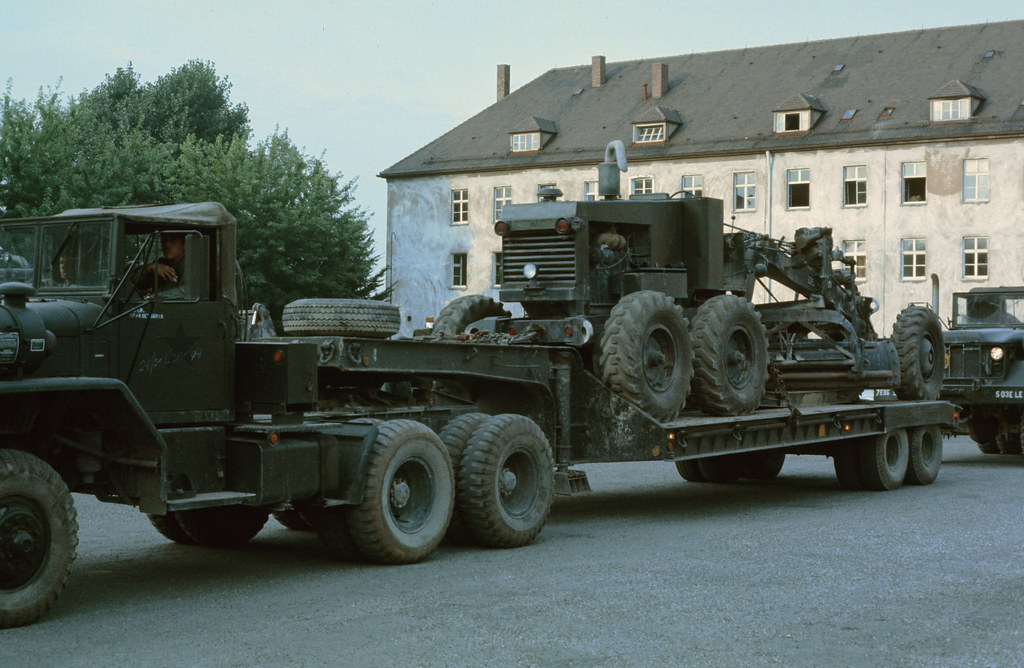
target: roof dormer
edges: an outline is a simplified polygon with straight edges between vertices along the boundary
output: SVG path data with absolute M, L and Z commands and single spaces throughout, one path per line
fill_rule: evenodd
M 959 80 L 951 80 L 929 97 L 931 109 L 930 120 L 934 122 L 959 121 L 970 120 L 977 112 L 985 98 L 976 88 Z
M 682 126 L 683 122 L 677 110 L 665 108 L 659 105 L 654 105 L 644 111 L 632 121 L 633 129 L 633 144 L 653 144 L 666 142 L 678 128 Z
M 774 110 L 774 133 L 779 134 L 805 132 L 809 131 L 826 111 L 823 105 L 813 95 L 797 93 L 789 98 Z
M 514 153 L 537 151 L 541 150 L 557 133 L 556 126 L 554 122 L 531 115 L 515 126 L 510 133 L 510 150 Z

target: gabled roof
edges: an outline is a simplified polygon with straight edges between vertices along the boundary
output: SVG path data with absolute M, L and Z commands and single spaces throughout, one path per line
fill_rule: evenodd
M 632 123 L 636 124 L 643 123 L 653 123 L 666 122 L 681 125 L 682 121 L 679 112 L 673 109 L 667 109 L 659 105 L 653 105 L 640 113 L 637 117 L 633 119 Z
M 529 116 L 521 121 L 511 129 L 511 133 L 539 132 L 552 133 L 557 133 L 557 129 L 554 122 L 534 116 Z
M 591 64 L 549 70 L 381 173 L 384 178 L 581 165 L 599 163 L 609 140 L 631 141 L 634 122 L 656 104 L 644 97 L 644 85 L 651 82 L 653 64 L 664 63 L 668 70 L 668 89 L 655 103 L 676 111 L 687 124 L 664 142 L 630 149 L 630 160 L 683 160 L 702 156 L 759 154 L 767 150 L 795 150 L 1003 135 L 1024 136 L 1024 82 L 1019 73 L 1024 59 L 1024 21 L 1011 21 L 666 57 L 606 64 L 603 85 L 591 87 Z M 961 124 L 929 123 L 931 96 L 952 78 L 985 93 L 985 113 Z M 779 103 L 780 91 L 801 91 L 818 101 L 824 112 L 810 132 L 773 134 L 773 112 Z M 508 131 L 524 118 L 533 117 L 551 120 L 560 131 L 539 153 L 509 154 Z M 849 122 L 839 122 L 843 110 L 860 110 Z M 884 106 L 896 108 L 890 118 L 878 118 Z
M 960 80 L 951 80 L 930 96 L 929 99 L 958 99 L 966 97 L 972 97 L 980 99 L 984 99 L 985 96 L 978 91 L 975 87 Z
M 773 111 L 779 112 L 794 111 L 809 109 L 825 112 L 826 110 L 819 100 L 813 96 L 808 94 L 797 93 L 790 97 Z

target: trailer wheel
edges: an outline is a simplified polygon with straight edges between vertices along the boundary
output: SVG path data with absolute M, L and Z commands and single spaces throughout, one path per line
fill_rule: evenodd
M 465 296 L 454 299 L 443 307 L 436 318 L 433 329 L 433 333 L 438 336 L 455 336 L 461 334 L 468 325 L 481 319 L 489 317 L 510 317 L 511 313 L 504 308 L 502 303 L 496 302 L 493 298 L 478 294 Z
M 713 457 L 705 457 L 697 460 L 698 467 L 702 475 L 708 482 L 724 484 L 735 483 L 740 476 L 741 468 L 740 460 L 734 455 L 722 455 Z
M 906 400 L 933 400 L 939 397 L 943 376 L 943 342 L 940 318 L 930 308 L 919 306 L 911 306 L 903 310 L 899 315 L 893 329 L 892 340 L 896 348 L 900 369 L 900 383 L 896 390 L 897 397 Z
M 864 477 L 861 471 L 861 449 L 866 446 L 864 439 L 856 439 L 845 444 L 837 446 L 832 457 L 837 480 L 841 489 L 854 491 L 865 489 Z
M 182 511 L 177 511 L 176 516 L 181 527 L 191 539 L 200 545 L 223 548 L 239 547 L 249 542 L 264 526 L 269 516 L 269 510 L 249 506 L 233 505 Z
M 177 515 L 174 511 L 169 511 L 164 515 L 156 515 L 152 514 L 146 515 L 153 527 L 164 537 L 176 543 L 187 545 L 195 544 L 195 542 L 185 531 L 181 526 L 178 520 Z
M 691 322 L 690 335 L 694 355 L 692 397 L 704 412 L 715 415 L 740 415 L 749 413 L 757 408 L 764 394 L 768 364 L 767 335 L 760 319 L 760 315 L 749 301 L 734 295 L 719 295 L 708 300 L 700 306 Z
M 422 560 L 434 551 L 445 535 L 454 503 L 454 479 L 451 464 L 442 442 L 428 427 L 412 420 L 391 420 L 380 425 L 377 438 L 369 454 L 362 502 L 350 508 L 348 518 L 353 541 L 366 557 L 378 563 L 410 563 Z
M 1000 452 L 997 442 L 997 438 L 1000 428 L 1000 423 L 997 419 L 989 417 L 975 417 L 973 414 L 967 421 L 967 426 L 969 437 L 975 441 L 980 451 L 985 454 L 999 454 Z
M 302 518 L 316 533 L 319 540 L 331 557 L 344 561 L 359 561 L 363 556 L 352 537 L 349 525 L 348 513 L 351 506 L 339 505 L 328 507 L 303 509 L 300 514 Z
M 740 455 L 741 477 L 757 480 L 771 480 L 778 476 L 784 465 L 786 457 L 786 453 L 780 450 L 763 450 Z
M 673 419 L 684 406 L 693 373 L 693 356 L 686 319 L 670 297 L 654 291 L 640 291 L 624 296 L 612 309 L 601 338 L 601 352 L 598 364 L 602 381 L 614 391 L 637 405 L 656 419 L 664 421 Z
M 458 479 L 458 494 L 461 512 L 470 531 L 477 540 L 490 547 L 512 548 L 528 544 L 539 534 L 549 514 L 553 496 L 553 461 L 548 441 L 537 424 L 525 416 L 507 414 L 492 417 L 474 432 L 464 453 Z
M 708 482 L 701 472 L 697 462 L 699 460 L 689 459 L 687 460 L 680 460 L 675 462 L 676 467 L 679 474 L 685 481 L 698 483 Z
M 865 442 L 860 449 L 861 472 L 865 488 L 877 491 L 888 491 L 900 487 L 906 477 L 909 457 L 907 432 L 903 429 L 893 429 Z
M 930 485 L 937 477 L 941 464 L 943 447 L 941 430 L 938 426 L 930 425 L 912 429 L 909 433 L 908 454 L 909 458 L 905 482 L 909 484 L 920 485 Z
M 78 524 L 71 495 L 66 485 L 54 469 L 34 455 L 16 450 L 0 450 L 0 628 L 9 628 L 31 623 L 43 615 L 53 604 L 64 587 L 76 556 Z
M 474 431 L 490 418 L 486 413 L 467 413 L 450 420 L 438 434 L 446 448 L 453 466 L 454 475 L 457 481 L 464 452 Z M 456 489 L 456 501 L 446 535 L 448 541 L 459 544 L 471 542 L 473 537 L 466 524 L 459 506 L 458 491 Z
M 294 509 L 273 511 L 272 515 L 276 521 L 291 530 L 300 531 L 313 531 L 312 527 L 299 511 Z
M 371 300 L 310 298 L 297 300 L 284 306 L 282 314 L 283 331 L 287 334 L 301 336 L 349 336 L 375 338 L 386 338 L 398 333 L 400 325 L 400 312 L 397 306 L 389 303 Z

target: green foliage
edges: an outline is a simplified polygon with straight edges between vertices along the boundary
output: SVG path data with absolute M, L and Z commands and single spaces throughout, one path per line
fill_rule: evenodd
M 286 302 L 303 297 L 370 297 L 379 288 L 384 272 L 373 273 L 374 258 L 366 211 L 354 203 L 355 183 L 327 171 L 322 158 L 308 157 L 292 143 L 286 132 L 276 132 L 265 140 L 253 143 L 245 104 L 231 105 L 228 80 L 217 76 L 211 63 L 192 61 L 151 83 L 143 83 L 130 64 L 108 76 L 98 87 L 64 103 L 57 91 L 40 92 L 34 103 L 12 99 L 8 85 L 0 112 L 0 217 L 51 215 L 68 208 L 197 201 L 221 201 L 238 219 L 238 259 L 246 275 L 249 299 L 265 303 L 277 314 Z

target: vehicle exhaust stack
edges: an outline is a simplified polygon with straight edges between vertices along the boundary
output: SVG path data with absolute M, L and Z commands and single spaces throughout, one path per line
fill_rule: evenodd
M 619 139 L 609 142 L 606 148 L 604 161 L 599 166 L 599 178 L 598 191 L 600 196 L 606 199 L 620 199 L 620 183 L 619 172 L 627 172 L 627 166 L 624 143 Z M 614 154 L 614 162 L 612 157 Z

